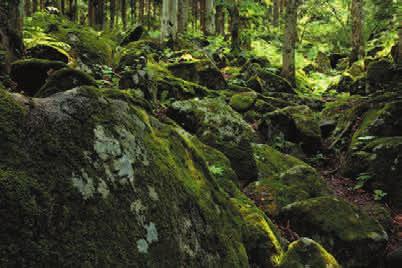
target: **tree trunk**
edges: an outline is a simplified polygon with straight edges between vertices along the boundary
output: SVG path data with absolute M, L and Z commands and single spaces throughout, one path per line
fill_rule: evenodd
M 273 0 L 273 26 L 277 27 L 278 26 L 279 14 L 280 0 Z
M 92 3 L 96 0 L 88 0 L 88 24 L 89 26 L 93 26 L 94 24 L 94 15 L 95 17 L 94 10 L 94 3 Z
M 398 49 L 397 53 L 396 62 L 397 64 L 401 64 L 402 66 L 402 14 L 400 14 L 399 17 L 399 24 L 398 35 L 399 37 L 398 46 L 397 50 Z
M 205 31 L 206 29 L 205 34 L 208 35 L 214 35 L 215 33 L 215 12 L 216 14 L 215 7 L 215 0 L 205 0 Z
M 231 30 L 231 49 L 232 53 L 236 54 L 240 53 L 240 40 L 239 31 L 240 19 L 239 8 L 237 3 L 234 3 L 229 9 L 230 18 L 231 24 L 230 28 Z
M 144 15 L 145 3 L 144 1 L 146 0 L 139 0 L 139 23 L 142 24 L 144 23 Z
M 193 30 L 196 30 L 197 29 L 198 13 L 198 0 L 192 0 L 192 9 L 193 21 L 192 19 Z
M 4 66 L 0 67 L 4 72 L 8 73 L 10 70 L 10 66 L 12 62 L 16 60 L 22 56 L 24 51 L 23 38 L 23 24 L 24 0 L 12 0 L 8 1 L 0 1 L 0 45 L 6 52 L 4 60 Z
M 225 35 L 225 17 L 224 8 L 222 5 L 218 5 L 217 7 L 216 5 L 216 14 L 215 18 L 216 22 L 216 33 L 220 35 Z
M 201 30 L 205 35 L 207 31 L 206 28 L 206 1 L 208 0 L 201 0 L 199 1 L 200 5 L 199 7 L 200 17 L 200 26 Z
M 121 0 L 120 5 L 121 17 L 123 25 L 123 29 L 126 30 L 127 28 L 127 4 L 126 0 Z
M 74 0 L 73 3 L 73 7 L 71 7 L 72 9 L 72 21 L 77 22 L 78 20 L 78 0 Z
M 298 0 L 288 0 L 286 4 L 285 25 L 284 31 L 283 50 L 283 63 L 281 75 L 289 81 L 293 85 L 295 85 L 295 51 L 297 36 L 297 16 Z
M 116 0 L 110 0 L 110 19 L 109 26 L 112 31 L 114 28 L 115 23 L 116 9 Z
M 135 0 L 130 0 L 130 16 L 131 24 L 135 24 L 136 14 L 136 4 Z
M 178 9 L 182 11 L 178 13 L 178 33 L 184 33 L 186 29 L 188 16 L 188 4 L 189 4 L 188 0 L 178 0 Z
M 25 0 L 25 16 L 30 16 L 32 15 L 32 11 L 31 0 Z
M 364 57 L 365 52 L 364 51 L 363 28 L 363 0 L 352 0 L 351 14 L 352 20 L 352 49 L 350 57 L 350 64 Z
M 32 11 L 33 13 L 37 12 L 38 8 L 38 0 L 32 0 Z
M 60 10 L 63 15 L 65 14 L 65 0 L 60 0 Z
M 149 31 L 151 27 L 151 0 L 148 0 L 147 3 L 147 27 Z M 184 11 L 180 12 L 181 13 Z
M 178 18 L 177 14 L 178 10 L 178 1 L 176 0 L 163 0 L 162 15 L 161 32 L 161 36 L 162 42 L 166 41 L 166 40 L 170 41 L 174 43 L 175 42 L 177 37 L 178 23 Z

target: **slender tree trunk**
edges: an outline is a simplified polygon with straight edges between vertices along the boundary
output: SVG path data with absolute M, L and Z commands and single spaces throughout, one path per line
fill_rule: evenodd
M 197 26 L 198 14 L 198 0 L 192 0 L 192 25 L 193 30 L 196 30 Z
M 25 0 L 25 16 L 30 16 L 32 15 L 32 11 L 31 0 Z
M 178 1 L 176 0 L 163 0 L 162 15 L 161 32 L 161 36 L 162 42 L 166 41 L 166 39 L 170 41 L 175 42 L 177 38 L 178 22 L 178 18 L 177 14 L 178 10 Z
M 62 14 L 65 14 L 65 0 L 60 0 L 60 10 Z
M 147 25 L 148 30 L 150 29 L 151 25 L 151 0 L 147 0 Z
M 214 35 L 215 33 L 216 28 L 215 23 L 215 13 L 216 15 L 215 6 L 215 0 L 205 0 L 205 31 L 206 29 L 205 34 L 208 35 Z
M 109 13 L 110 11 L 110 19 L 109 26 L 112 31 L 114 28 L 115 23 L 116 9 L 116 1 L 114 0 L 110 0 Z
M 350 64 L 364 57 L 365 52 L 364 49 L 363 26 L 363 0 L 352 0 L 351 12 L 352 22 L 352 49 L 350 57 Z
M 22 56 L 24 51 L 23 36 L 23 24 L 24 2 L 23 0 L 14 0 L 10 1 L 0 1 L 0 45 L 6 52 L 3 66 L 0 66 L 1 70 L 7 73 L 10 71 L 10 67 L 11 63 Z
M 121 0 L 120 5 L 121 17 L 123 25 L 123 29 L 126 30 L 127 28 L 127 4 L 126 0 Z
M 190 0 L 178 0 L 178 9 L 182 12 L 178 12 L 178 33 L 184 33 L 186 30 L 188 25 L 190 10 Z
M 286 4 L 285 24 L 283 46 L 283 63 L 281 75 L 289 81 L 293 85 L 295 85 L 295 52 L 297 36 L 297 18 L 298 0 L 288 0 Z
M 240 53 L 240 37 L 239 33 L 240 19 L 239 8 L 237 3 L 234 3 L 232 7 L 229 8 L 230 17 L 231 25 L 230 27 L 231 31 L 231 49 L 232 53 L 236 54 Z
M 399 25 L 398 34 L 399 38 L 398 45 L 398 50 L 396 59 L 396 63 L 402 65 L 402 14 L 397 15 L 397 17 L 398 19 L 399 17 Z
M 32 12 L 34 13 L 38 11 L 38 0 L 32 0 Z
M 89 26 L 93 26 L 94 24 L 94 15 L 95 17 L 94 8 L 94 3 L 92 3 L 96 0 L 88 0 L 88 24 Z
M 136 14 L 136 4 L 135 0 L 130 0 L 130 16 L 131 24 L 135 24 Z
M 144 1 L 146 0 L 139 0 L 139 23 L 143 24 L 144 22 L 144 13 L 145 3 Z
M 279 14 L 280 0 L 273 0 L 273 26 L 276 27 L 278 26 Z
M 40 0 L 40 10 L 44 10 L 45 6 L 45 0 Z
M 74 0 L 73 2 L 72 13 L 72 21 L 77 22 L 78 20 L 79 15 L 78 10 L 78 0 Z
M 199 8 L 200 14 L 200 23 L 201 31 L 205 34 L 207 33 L 206 24 L 206 1 L 208 0 L 200 0 L 200 4 Z
M 216 5 L 216 14 L 215 18 L 216 22 L 216 33 L 220 35 L 225 35 L 225 17 L 224 8 L 222 5 L 218 5 L 217 7 Z

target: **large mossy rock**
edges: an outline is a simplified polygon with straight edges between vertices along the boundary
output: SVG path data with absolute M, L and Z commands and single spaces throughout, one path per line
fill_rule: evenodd
M 395 207 L 402 208 L 402 162 L 402 136 L 397 136 L 395 137 L 373 138 L 357 150 L 352 149 L 349 153 L 346 165 L 344 169 L 345 174 L 355 178 L 360 178 L 363 174 L 367 179 L 364 186 L 372 191 L 379 191 L 384 192 L 389 203 Z
M 239 112 L 244 112 L 248 110 L 253 106 L 256 101 L 257 97 L 257 95 L 254 91 L 250 91 L 248 92 L 244 92 L 233 95 L 230 100 L 230 106 L 235 110 Z
M 287 80 L 269 71 L 261 69 L 256 69 L 253 75 L 248 78 L 247 82 L 247 86 L 252 89 L 256 91 L 261 93 L 280 92 L 286 93 L 295 94 L 295 90 Z
M 321 244 L 335 256 L 340 263 L 346 267 L 367 267 L 370 265 L 376 265 L 375 263 L 381 255 L 387 243 L 388 237 L 381 225 L 377 222 L 345 201 L 340 200 L 336 198 L 327 196 L 328 197 L 319 197 L 297 202 L 290 204 L 282 209 L 280 216 L 290 222 L 290 227 L 300 235 L 310 237 Z
M 145 31 L 145 29 L 142 25 L 138 25 L 133 29 L 128 32 L 123 38 L 120 44 L 121 46 L 125 46 L 130 43 L 132 42 L 139 41 L 143 35 Z
M 112 40 L 100 36 L 98 32 L 89 27 L 76 24 L 61 16 L 52 15 L 38 12 L 33 17 L 27 24 L 27 26 L 38 27 L 45 30 L 48 35 L 60 42 L 63 42 L 67 44 L 71 47 L 70 55 L 75 58 L 82 69 L 91 70 L 98 65 L 111 65 L 112 61 L 112 47 L 116 45 Z
M 0 91 L 0 215 L 4 220 L 0 226 L 0 266 L 34 267 L 39 266 L 79 266 L 192 267 L 272 267 L 278 264 L 283 253 L 282 243 L 273 224 L 237 187 L 233 182 L 236 176 L 227 159 L 223 154 L 199 142 L 199 140 L 173 124 L 166 124 L 149 115 L 131 99 L 128 92 L 104 90 L 88 87 L 83 87 L 53 95 L 45 99 L 30 99 Z
M 227 85 L 223 75 L 220 71 L 210 60 L 206 59 L 207 60 L 200 60 L 185 62 L 181 62 L 168 65 L 168 69 L 170 70 L 172 74 L 185 80 L 190 82 L 197 83 L 208 88 L 216 90 L 221 89 L 226 89 Z
M 136 69 L 139 64 L 143 65 L 149 60 L 156 60 L 156 61 L 160 58 L 162 51 L 159 44 L 154 41 L 150 40 L 141 40 L 130 43 L 123 48 L 118 56 L 119 61 L 116 69 L 117 72 L 121 72 L 128 68 L 131 69 Z
M 400 116 L 402 112 L 402 101 L 394 96 L 393 100 L 389 100 L 384 103 L 373 101 L 373 105 L 361 115 L 358 126 L 352 136 L 347 155 L 348 158 L 343 169 L 345 174 L 354 178 L 359 178 L 362 174 L 366 174 L 368 179 L 365 186 L 372 190 L 380 190 L 388 194 L 387 197 L 390 203 L 398 207 L 402 207 L 402 200 L 401 196 L 402 190 L 402 178 L 401 174 L 402 168 L 402 156 L 401 152 L 402 140 L 402 120 Z
M 40 44 L 27 49 L 27 52 L 26 52 L 29 57 L 48 60 L 59 61 L 63 62 L 67 64 L 69 61 L 69 55 L 64 51 L 58 48 L 51 45 Z
M 318 115 L 311 110 L 308 106 L 302 106 L 292 106 L 281 109 L 279 109 L 264 115 L 264 119 L 260 125 L 259 129 L 266 140 L 272 143 L 276 137 L 281 136 L 286 140 L 301 145 L 301 147 L 305 153 L 312 153 L 318 151 L 321 146 L 321 138 L 320 121 Z
M 256 164 L 253 155 L 252 142 L 256 141 L 256 136 L 254 131 L 249 124 L 245 122 L 240 114 L 235 111 L 221 98 L 205 98 L 201 100 L 197 99 L 173 102 L 169 107 L 168 114 L 171 118 L 180 124 L 183 128 L 199 137 L 201 141 L 223 152 L 230 160 L 233 168 L 242 182 L 248 182 L 257 179 L 257 173 Z
M 75 88 L 81 86 L 97 86 L 96 81 L 92 77 L 87 74 L 77 70 L 69 68 L 63 68 L 51 74 L 43 86 L 35 95 L 35 97 L 47 97 L 53 94 Z
M 392 91 L 397 91 L 402 89 L 402 70 L 401 66 L 395 65 L 390 62 L 386 60 L 381 60 L 370 63 L 367 68 L 367 78 L 369 89 L 372 93 L 379 90 Z
M 148 63 L 144 65 L 140 64 L 135 67 L 123 72 L 118 86 L 122 89 L 140 89 L 146 99 L 152 102 L 170 103 L 176 100 L 184 100 L 199 97 L 205 97 L 209 95 L 213 96 L 217 94 L 198 84 L 186 81 L 173 75 L 161 65 L 153 63 Z
M 280 210 L 285 206 L 294 202 L 303 200 L 328 194 L 329 192 L 324 182 L 317 171 L 302 161 L 293 157 L 279 152 L 267 145 L 263 144 L 255 144 L 253 147 L 258 170 L 258 181 L 250 183 L 243 191 L 268 215 L 275 217 L 279 214 Z
M 280 263 L 279 268 L 303 268 L 307 267 L 322 268 L 341 268 L 341 267 L 333 256 L 328 252 L 319 244 L 313 240 L 303 237 L 298 240 L 291 243 L 288 247 L 288 249 Z
M 27 96 L 34 96 L 38 91 L 45 83 L 50 73 L 66 67 L 68 66 L 65 63 L 57 61 L 53 61 L 38 59 L 28 59 L 26 60 L 20 60 L 13 63 L 11 67 L 11 71 L 10 76 L 13 81 L 17 83 L 17 89 L 24 92 Z

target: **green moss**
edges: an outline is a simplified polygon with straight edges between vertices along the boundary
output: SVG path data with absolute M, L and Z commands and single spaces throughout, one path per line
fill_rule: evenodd
M 124 91 L 120 94 L 112 90 L 101 90 L 91 87 L 82 87 L 77 90 L 51 96 L 45 100 L 34 99 L 29 116 L 24 120 L 11 120 L 20 117 L 14 101 L 6 93 L 1 99 L 0 111 L 10 123 L 1 121 L 0 127 L 23 131 L 25 126 L 30 125 L 29 134 L 15 140 L 17 145 L 30 144 L 18 147 L 23 154 L 18 158 L 13 156 L 0 158 L 1 203 L 8 206 L 0 206 L 0 216 L 10 218 L 10 224 L 1 225 L 0 265 L 24 266 L 63 265 L 75 266 L 84 263 L 94 266 L 126 265 L 175 267 L 183 265 L 210 267 L 246 267 L 250 265 L 272 266 L 281 258 L 282 244 L 275 228 L 264 215 L 235 185 L 236 176 L 223 154 L 205 145 L 173 123 L 164 124 L 131 101 L 130 91 Z M 223 174 L 212 174 L 208 167 L 215 164 L 223 167 Z M 11 152 L 13 144 L 2 143 L 1 152 Z M 4 132 L 4 141 L 14 135 L 14 131 Z M 3 171 L 3 167 L 20 172 Z
M 281 268 L 302 268 L 306 267 L 323 268 L 339 268 L 341 267 L 337 262 L 333 256 L 324 249 L 321 245 L 314 241 L 308 238 L 302 238 L 298 240 L 291 243 L 288 247 L 287 251 L 283 257 L 279 266 Z
M 323 181 L 317 171 L 303 162 L 291 156 L 283 154 L 266 145 L 258 144 L 260 145 L 253 145 L 255 156 L 257 160 L 257 166 L 259 173 L 259 180 L 248 185 L 244 190 L 247 195 L 269 216 L 277 216 L 281 208 L 291 203 L 327 194 L 328 191 Z
M 196 135 L 205 143 L 223 152 L 230 160 L 233 168 L 236 172 L 240 180 L 244 182 L 252 180 L 257 177 L 255 163 L 252 150 L 251 143 L 256 137 L 254 131 L 243 119 L 239 113 L 235 112 L 222 98 L 205 98 L 201 100 L 196 99 L 183 101 L 177 101 L 171 104 L 167 114 L 188 131 Z
M 47 97 L 53 94 L 71 89 L 81 86 L 97 86 L 96 81 L 92 77 L 87 74 L 80 71 L 68 68 L 63 68 L 52 73 L 43 86 L 35 95 L 35 97 L 43 97 L 41 98 Z
M 243 112 L 248 110 L 255 102 L 257 97 L 257 94 L 254 92 L 243 92 L 245 93 L 241 93 L 233 95 L 230 100 L 230 106 L 235 110 L 239 112 Z
M 3 89 L 0 88 L 0 157 L 2 159 L 2 163 L 0 163 L 0 168 L 7 167 L 8 165 L 12 165 L 20 163 L 21 157 L 23 153 L 20 144 L 23 138 L 23 125 L 25 121 L 26 111 L 23 107 L 14 100 L 10 94 Z
M 319 197 L 293 203 L 283 208 L 280 216 L 284 219 L 289 220 L 293 230 L 300 235 L 310 237 L 324 245 L 326 249 L 330 250 L 341 264 L 346 266 L 361 265 L 367 265 L 376 258 L 387 243 L 388 237 L 380 224 L 356 208 L 346 202 L 333 197 Z
M 39 12 L 34 15 L 31 20 L 27 21 L 26 27 L 38 27 L 57 40 L 64 42 L 70 45 L 73 50 L 69 53 L 74 57 L 79 57 L 86 65 L 101 64 L 110 65 L 112 62 L 112 47 L 116 45 L 109 39 L 104 38 L 98 33 L 89 27 L 78 25 L 63 17 Z
M 12 64 L 10 76 L 14 82 L 16 82 L 19 90 L 24 91 L 26 95 L 32 96 L 45 84 L 47 77 L 48 79 L 49 72 L 55 71 L 67 67 L 66 63 L 56 61 L 52 61 L 39 59 L 28 59 L 24 60 L 18 60 Z
M 296 144 L 300 144 L 304 152 L 309 153 L 316 152 L 321 146 L 321 132 L 319 124 L 319 115 L 315 113 L 306 105 L 300 106 L 291 106 L 281 109 L 276 110 L 273 112 L 264 115 L 264 120 L 261 125 L 262 131 L 268 141 L 273 144 L 278 136 L 283 136 L 286 140 Z
M 400 207 L 402 206 L 402 201 L 400 193 L 401 185 L 401 167 L 400 162 L 402 157 L 401 153 L 402 145 L 402 137 L 398 136 L 389 137 L 374 138 L 365 142 L 361 145 L 359 149 L 355 151 L 350 151 L 348 157 L 348 163 L 344 168 L 344 173 L 352 177 L 357 178 L 362 173 L 366 173 L 370 174 L 370 178 L 365 185 L 366 188 L 372 191 L 376 189 L 380 189 L 388 194 L 387 197 L 387 202 L 391 203 L 393 206 Z

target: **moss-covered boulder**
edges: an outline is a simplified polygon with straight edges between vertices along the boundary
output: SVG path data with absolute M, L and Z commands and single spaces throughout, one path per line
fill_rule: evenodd
M 138 25 L 133 29 L 129 31 L 128 32 L 123 38 L 120 44 L 122 46 L 124 46 L 132 42 L 134 42 L 140 40 L 143 35 L 144 35 L 145 29 L 142 25 Z
M 64 51 L 54 46 L 50 45 L 42 44 L 40 44 L 27 49 L 27 52 L 26 52 L 29 57 L 48 60 L 59 61 L 63 62 L 67 64 L 69 61 L 69 55 Z
M 274 142 L 276 137 L 281 136 L 286 140 L 300 145 L 304 152 L 309 153 L 313 153 L 320 149 L 321 145 L 321 132 L 319 124 L 320 120 L 318 114 L 314 113 L 309 107 L 304 105 L 305 106 L 292 106 L 281 109 L 279 109 L 264 115 L 264 120 L 260 123 L 259 129 L 266 140 L 272 143 Z
M 325 196 L 292 203 L 282 209 L 280 216 L 290 222 L 291 228 L 300 235 L 310 237 L 320 243 L 336 257 L 340 264 L 346 267 L 367 267 L 375 264 L 387 244 L 388 237 L 381 225 L 367 215 L 348 203 L 333 197 Z
M 167 124 L 161 122 L 131 101 L 129 92 L 104 90 L 88 87 L 84 87 L 52 95 L 45 99 L 30 99 L 0 91 L 1 156 L 0 161 L 0 218 L 8 218 L 0 226 L 0 266 L 100 266 L 175 267 L 185 266 L 200 267 L 271 267 L 278 264 L 283 253 L 283 244 L 273 224 L 237 187 L 233 182 L 235 175 L 226 157 L 220 152 L 205 145 L 173 123 Z
M 364 187 L 373 192 L 379 191 L 385 195 L 385 199 L 392 205 L 395 207 L 402 207 L 402 162 L 402 136 L 397 136 L 395 137 L 388 137 L 378 138 L 370 137 L 371 140 L 367 140 L 365 145 L 359 149 L 349 151 L 347 162 L 344 168 L 344 173 L 349 176 L 359 180 L 364 179 Z
M 251 143 L 257 139 L 254 131 L 249 124 L 245 122 L 240 114 L 235 111 L 221 98 L 205 98 L 201 100 L 197 99 L 173 102 L 168 109 L 168 115 L 185 129 L 199 137 L 201 141 L 223 152 L 230 160 L 233 168 L 241 181 L 251 181 L 257 179 L 257 171 L 252 148 Z
M 236 94 L 231 97 L 230 102 L 230 106 L 235 110 L 239 112 L 244 112 L 250 109 L 254 104 L 257 98 L 257 94 L 253 91 L 249 91 L 251 92 L 245 92 Z
M 142 65 L 148 61 L 153 60 L 157 61 L 161 55 L 161 49 L 158 43 L 152 40 L 140 40 L 138 41 L 129 43 L 129 44 L 122 48 L 122 49 L 117 57 L 118 59 L 118 64 L 116 68 L 116 72 L 121 72 L 127 69 L 136 69 L 139 63 Z
M 288 81 L 278 75 L 277 75 L 272 72 L 265 70 L 259 69 L 256 74 L 251 77 L 247 81 L 247 86 L 256 91 L 261 93 L 268 92 L 281 92 L 294 94 L 295 90 Z
M 401 177 L 402 165 L 400 160 L 402 156 L 401 153 L 402 121 L 400 117 L 402 110 L 402 100 L 398 100 L 398 96 L 394 96 L 383 103 L 373 99 L 367 104 L 368 108 L 361 115 L 356 128 L 351 137 L 350 144 L 348 148 L 347 159 L 343 168 L 343 172 L 348 176 L 361 179 L 362 174 L 366 179 L 364 185 L 372 191 L 376 190 L 380 190 L 386 193 L 388 201 L 395 206 L 402 207 L 402 199 L 400 194 L 402 191 Z
M 347 73 L 345 73 L 336 84 L 333 85 L 329 88 L 335 90 L 340 93 L 346 93 L 362 95 L 366 95 L 369 93 L 367 90 L 366 82 L 367 80 L 365 76 L 363 76 L 356 78 Z
M 316 68 L 318 72 L 325 73 L 329 73 L 329 72 L 331 69 L 331 60 L 329 56 L 322 52 L 318 52 L 315 60 Z
M 39 12 L 33 15 L 32 20 L 27 21 L 27 27 L 44 29 L 46 34 L 58 41 L 68 44 L 71 48 L 70 54 L 77 62 L 81 69 L 95 72 L 92 67 L 96 67 L 96 65 L 112 65 L 112 47 L 116 45 L 112 40 L 103 37 L 97 32 L 90 27 L 76 24 L 64 17 Z
M 41 97 L 39 98 L 47 97 L 51 95 L 59 92 L 66 91 L 73 88 L 81 86 L 97 86 L 96 81 L 89 75 L 78 70 L 73 69 L 69 68 L 64 68 L 59 70 L 52 73 L 49 77 L 46 82 L 43 86 L 35 95 L 35 97 Z
M 291 243 L 288 247 L 288 249 L 281 261 L 279 267 L 282 268 L 303 268 L 307 267 L 322 268 L 339 268 L 341 267 L 333 256 L 328 252 L 319 244 L 313 240 L 303 237 L 298 240 Z
M 17 89 L 25 94 L 29 96 L 34 96 L 38 91 L 45 83 L 50 73 L 66 67 L 68 66 L 65 63 L 57 61 L 53 61 L 38 59 L 28 59 L 16 61 L 12 64 L 10 76 L 13 81 L 17 83 Z
M 368 84 L 370 91 L 374 92 L 380 90 L 393 91 L 402 89 L 402 69 L 400 66 L 392 64 L 389 60 L 380 60 L 370 63 L 367 68 L 367 78 Z
M 184 62 L 169 64 L 168 67 L 172 74 L 185 80 L 193 82 L 214 90 L 220 89 L 224 89 L 228 86 L 223 75 L 217 67 L 210 60 L 206 59 L 204 60 L 196 60 Z
M 283 154 L 275 150 L 270 146 L 262 144 L 255 144 L 253 147 L 258 170 L 258 181 L 250 183 L 243 191 L 268 215 L 275 217 L 279 214 L 280 210 L 285 206 L 294 202 L 324 195 L 329 192 L 324 182 L 317 171 L 302 161 L 291 156 Z
M 122 89 L 140 89 L 146 99 L 152 102 L 170 103 L 176 100 L 184 100 L 196 97 L 204 97 L 209 95 L 213 96 L 217 94 L 198 84 L 186 81 L 173 75 L 162 65 L 148 62 L 145 66 L 141 65 L 137 65 L 135 68 L 125 71 L 121 74 L 122 76 L 119 82 L 119 87 Z

